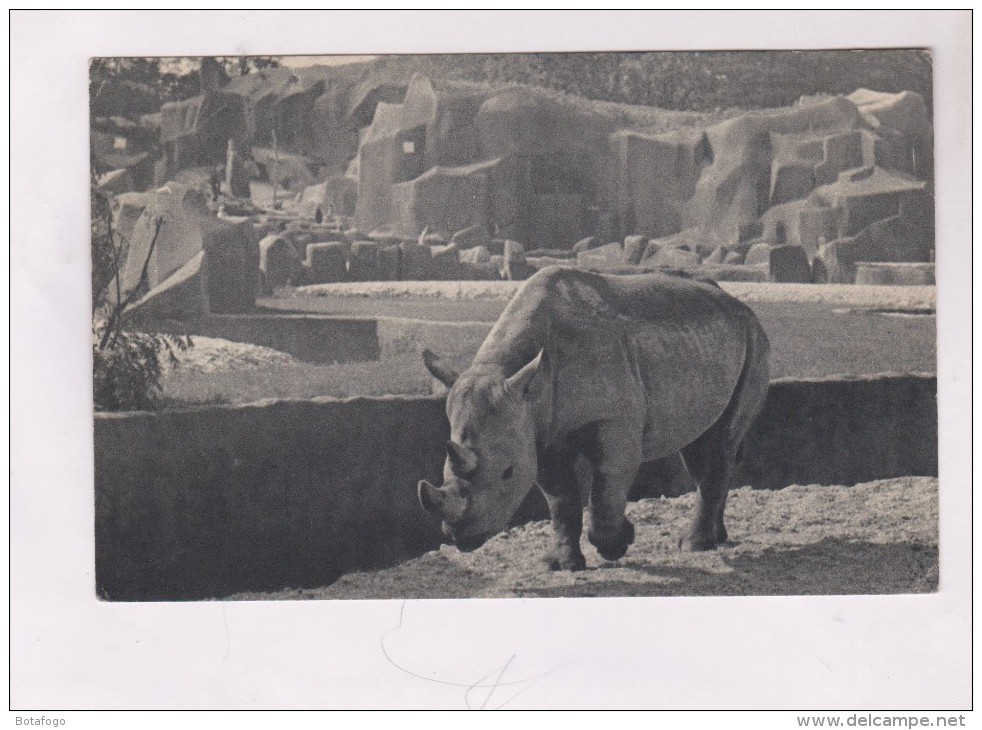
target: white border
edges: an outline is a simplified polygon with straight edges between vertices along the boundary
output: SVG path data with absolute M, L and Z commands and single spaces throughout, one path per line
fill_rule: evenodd
M 686 708 L 964 709 L 970 705 L 970 541 L 969 328 L 971 204 L 969 101 L 971 16 L 962 12 L 611 12 L 534 11 L 481 12 L 41 12 L 15 11 L 11 17 L 11 165 L 12 418 L 11 431 L 11 705 L 23 715 L 75 708 L 463 708 L 464 688 L 420 680 L 396 669 L 380 650 L 383 637 L 392 656 L 415 672 L 471 683 L 515 657 L 510 670 L 530 675 L 553 670 L 513 700 L 509 707 Z M 895 597 L 741 598 L 453 601 L 407 602 L 398 632 L 393 632 L 404 604 L 386 601 L 282 603 L 103 604 L 93 599 L 92 439 L 88 328 L 87 57 L 93 55 L 153 55 L 779 48 L 855 48 L 929 46 L 935 53 L 942 511 L 942 588 L 937 595 Z

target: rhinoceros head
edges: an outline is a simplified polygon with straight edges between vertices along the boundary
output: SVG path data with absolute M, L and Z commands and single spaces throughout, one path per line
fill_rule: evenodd
M 424 479 L 418 483 L 418 496 L 423 509 L 443 520 L 443 531 L 461 550 L 468 551 L 478 547 L 492 535 L 504 529 L 535 481 L 537 468 L 533 414 L 533 406 L 542 378 L 537 376 L 543 357 L 542 351 L 531 361 L 512 375 L 505 377 L 493 370 L 474 366 L 459 377 L 427 351 L 423 358 L 430 372 L 448 387 L 447 412 L 451 428 L 451 439 L 448 443 L 442 486 L 437 488 Z

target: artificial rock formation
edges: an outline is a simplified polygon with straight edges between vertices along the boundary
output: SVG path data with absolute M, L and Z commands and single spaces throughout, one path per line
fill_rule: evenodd
M 92 129 L 93 148 L 108 190 L 143 189 L 140 177 L 179 178 L 206 189 L 231 140 L 254 177 L 277 186 L 280 215 L 358 228 L 347 240 L 373 240 L 377 246 L 347 259 L 346 277 L 415 278 L 484 273 L 459 267 L 460 255 L 409 248 L 427 228 L 444 239 L 423 241 L 432 249 L 452 243 L 458 253 L 480 246 L 504 258 L 504 240 L 519 242 L 538 259 L 565 259 L 622 240 L 621 251 L 583 256 L 585 266 L 740 266 L 751 247 L 766 245 L 750 260 L 770 267 L 775 249 L 787 258 L 769 275 L 802 279 L 801 252 L 817 280 L 853 281 L 857 262 L 928 262 L 933 254 L 933 133 L 928 105 L 918 94 L 858 90 L 847 96 L 809 96 L 786 108 L 708 115 L 596 102 L 543 89 L 435 80 L 420 74 L 389 80 L 325 69 L 268 69 L 229 79 L 215 63 L 202 66 L 202 94 L 186 101 L 170 104 L 124 131 L 119 123 Z M 230 191 L 245 198 L 247 181 L 239 165 Z M 145 175 L 116 156 L 141 156 Z M 505 276 L 522 277 L 517 259 L 509 272 L 502 258 L 500 269 Z M 159 134 L 159 149 L 152 154 L 141 139 Z
M 144 268 L 146 293 L 133 307 L 133 315 L 169 318 L 211 313 L 241 313 L 254 309 L 259 286 L 260 255 L 259 234 L 249 222 L 231 222 L 215 218 L 208 209 L 202 191 L 175 183 L 171 183 L 146 196 L 144 209 L 132 227 L 125 261 L 121 269 L 120 281 L 123 292 L 130 291 L 140 286 Z
M 527 248 L 588 250 L 606 240 L 631 238 L 627 261 L 635 264 L 654 255 L 640 243 L 643 237 L 658 241 L 658 248 L 683 246 L 702 258 L 745 242 L 800 246 L 811 260 L 826 243 L 858 235 L 871 225 L 898 216 L 917 233 L 918 245 L 907 238 L 877 256 L 926 261 L 933 246 L 931 176 L 932 131 L 926 104 L 916 93 L 886 94 L 861 89 L 848 97 L 806 97 L 790 108 L 749 112 L 716 124 L 654 132 L 588 106 L 540 90 L 456 87 L 415 76 L 402 104 L 380 105 L 359 149 L 358 225 L 367 230 L 387 225 L 397 236 L 412 238 L 426 227 L 443 230 L 484 229 L 524 243 Z M 670 252 L 662 257 L 671 265 L 692 257 Z

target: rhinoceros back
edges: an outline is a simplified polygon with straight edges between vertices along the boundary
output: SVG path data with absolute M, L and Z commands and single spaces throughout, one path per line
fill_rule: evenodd
M 635 419 L 643 430 L 646 458 L 655 458 L 675 452 L 710 428 L 725 410 L 740 378 L 752 329 L 760 329 L 753 312 L 714 285 L 676 276 L 655 274 L 612 276 L 559 268 L 540 271 L 515 296 L 478 352 L 475 362 L 496 363 L 507 372 L 520 367 L 544 348 L 554 370 L 550 417 L 561 431 L 587 422 L 612 418 Z

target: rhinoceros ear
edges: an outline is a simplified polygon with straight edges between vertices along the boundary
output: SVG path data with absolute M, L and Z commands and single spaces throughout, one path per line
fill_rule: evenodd
M 538 385 L 542 379 L 536 377 L 544 358 L 544 350 L 540 350 L 536 357 L 513 375 L 505 380 L 505 384 L 508 391 L 526 399 L 534 398 L 538 392 Z
M 438 380 L 448 388 L 452 387 L 458 377 L 458 373 L 448 366 L 441 362 L 440 358 L 426 348 L 422 354 L 424 364 L 429 372 Z

